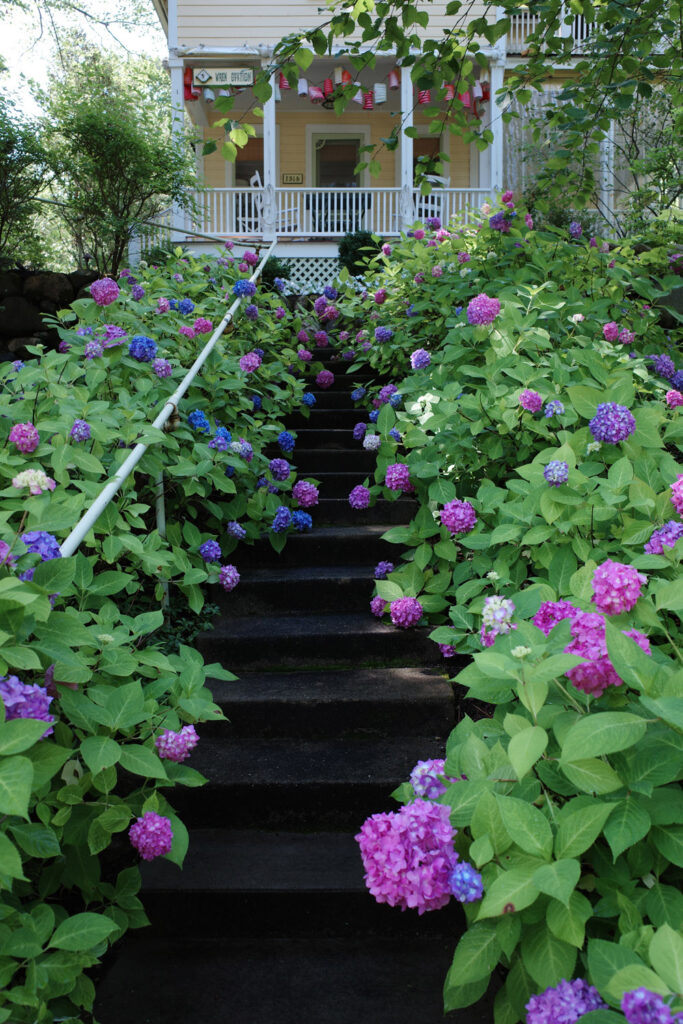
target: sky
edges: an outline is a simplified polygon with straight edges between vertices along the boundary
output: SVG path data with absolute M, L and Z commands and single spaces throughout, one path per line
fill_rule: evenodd
M 4 94 L 11 97 L 27 115 L 36 116 L 42 112 L 31 95 L 28 79 L 33 79 L 43 85 L 46 79 L 48 66 L 55 49 L 54 38 L 45 25 L 41 38 L 40 21 L 35 11 L 25 12 L 16 10 L 3 16 L 0 38 L 0 53 L 9 70 L 9 75 L 2 76 L 1 81 Z M 115 34 L 129 51 L 136 54 L 146 54 L 163 58 L 167 52 L 164 34 L 159 26 L 133 32 L 115 29 Z M 97 40 L 104 49 L 110 50 L 114 49 L 123 54 L 127 51 L 117 44 L 110 34 L 101 27 L 96 28 L 71 18 L 67 24 L 63 17 L 57 21 L 58 26 L 83 28 L 90 38 Z M 107 0 L 97 0 L 91 6 L 106 10 Z

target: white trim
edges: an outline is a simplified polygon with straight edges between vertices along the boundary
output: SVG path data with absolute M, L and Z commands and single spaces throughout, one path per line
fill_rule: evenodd
M 235 163 L 229 161 L 225 161 L 225 187 L 230 188 L 240 187 L 235 185 Z M 276 177 L 276 185 L 279 180 L 280 150 L 280 125 L 276 123 L 276 167 L 275 171 Z M 255 125 L 255 138 L 264 138 L 264 125 L 261 123 Z M 265 145 L 264 147 L 264 172 L 265 170 Z M 218 141 L 220 150 L 220 139 Z
M 178 5 L 177 0 L 167 0 L 168 5 L 167 10 L 167 34 L 169 53 L 170 56 L 177 56 L 177 53 L 170 53 L 178 46 Z
M 371 144 L 371 126 L 367 124 L 314 124 L 305 125 L 306 151 L 306 170 L 305 187 L 314 187 L 314 176 L 313 139 L 316 134 L 325 136 L 340 135 L 352 137 L 360 137 L 363 146 Z M 370 187 L 369 173 L 366 168 L 361 174 L 361 187 Z

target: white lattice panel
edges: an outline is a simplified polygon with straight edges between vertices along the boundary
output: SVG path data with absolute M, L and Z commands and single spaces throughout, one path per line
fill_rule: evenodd
M 293 290 L 301 294 L 306 294 L 316 292 L 321 292 L 323 288 L 334 280 L 339 270 L 339 262 L 337 258 L 321 257 L 311 257 L 305 258 L 288 256 L 289 269 L 288 280 Z

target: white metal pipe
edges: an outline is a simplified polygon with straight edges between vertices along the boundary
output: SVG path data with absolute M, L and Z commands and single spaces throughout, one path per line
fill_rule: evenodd
M 63 557 L 68 557 L 74 553 L 113 497 L 139 462 L 147 449 L 148 444 L 138 443 L 115 474 L 106 484 L 92 505 L 82 517 L 61 545 L 60 550 Z M 243 300 L 239 298 L 234 301 L 172 396 L 168 399 L 163 408 L 151 425 L 157 429 L 161 429 L 177 407 L 234 315 Z M 276 243 L 272 242 L 250 279 L 253 283 L 258 279 Z

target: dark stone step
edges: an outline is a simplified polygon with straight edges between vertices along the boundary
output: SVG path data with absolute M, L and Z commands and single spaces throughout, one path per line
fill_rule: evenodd
M 239 586 L 239 603 L 235 601 L 232 593 L 226 593 L 219 585 L 212 588 L 211 600 L 219 605 L 227 614 L 238 617 L 277 615 L 285 608 L 289 614 L 296 611 L 332 612 L 347 611 L 367 611 L 372 596 L 374 579 L 374 565 L 341 565 L 334 566 L 309 566 L 301 568 L 282 568 L 278 566 L 262 569 L 241 566 L 241 578 Z
M 315 517 L 314 522 L 321 525 L 336 524 L 355 524 L 359 526 L 378 523 L 388 523 L 392 525 L 406 524 L 410 522 L 418 510 L 417 502 L 410 498 L 403 498 L 393 501 L 379 499 L 374 506 L 364 509 L 352 509 L 347 498 L 321 498 L 315 509 Z M 357 483 L 362 483 L 364 478 L 360 478 Z
M 292 830 L 356 830 L 369 815 L 396 807 L 389 795 L 405 779 L 419 759 L 444 756 L 445 743 L 441 738 L 406 736 L 390 738 L 334 739 L 236 738 L 227 736 L 223 738 L 203 738 L 187 763 L 204 774 L 210 780 L 203 788 L 169 790 L 169 798 L 188 827 L 227 827 L 241 829 L 262 828 Z
M 355 471 L 361 479 L 367 475 L 372 475 L 376 464 L 376 453 L 363 450 L 361 442 L 356 442 L 356 450 L 307 449 L 299 448 L 295 449 L 295 460 L 298 473 L 302 476 L 315 475 L 333 469 L 340 472 Z
M 427 629 L 400 629 L 376 619 L 368 613 L 327 614 L 303 614 L 242 618 L 227 614 L 216 621 L 215 628 L 198 636 L 197 643 L 207 662 L 219 662 L 237 674 L 241 671 L 263 669 L 272 671 L 287 667 L 297 669 L 309 666 L 320 668 L 337 668 L 371 666 L 382 664 L 424 665 L 437 663 L 440 658 L 438 647 L 427 638 Z M 236 608 L 240 601 L 237 590 L 232 592 Z
M 367 422 L 367 413 L 350 406 L 347 396 L 346 404 L 338 408 L 313 408 L 309 417 L 305 417 L 300 413 L 295 413 L 288 417 L 287 422 L 288 430 L 297 431 L 303 427 L 314 430 L 327 429 L 348 429 L 352 431 L 357 422 Z
M 338 471 L 335 466 L 335 471 L 325 471 L 316 473 L 315 477 L 318 482 L 320 499 L 343 498 L 347 500 L 352 489 L 360 483 L 374 484 L 374 466 L 369 472 L 361 470 Z
M 382 524 L 349 526 L 343 525 L 325 527 L 316 525 L 313 530 L 302 533 L 294 533 L 289 536 L 285 547 L 280 554 L 274 551 L 270 543 L 264 540 L 252 545 L 240 545 L 229 558 L 238 563 L 241 573 L 248 566 L 281 568 L 289 566 L 300 568 L 332 563 L 341 564 L 352 558 L 354 564 L 374 564 L 381 559 L 398 561 L 398 547 L 381 540 L 383 534 L 391 527 L 389 523 Z M 316 516 L 316 506 L 310 511 Z
M 306 450 L 314 449 L 319 450 L 340 449 L 358 451 L 360 443 L 353 436 L 353 428 L 338 428 L 314 429 L 307 425 L 296 429 L 297 447 Z M 296 464 L 296 447 L 291 460 Z M 359 416 L 358 421 L 363 418 Z
M 228 717 L 230 734 L 240 736 L 341 736 L 352 733 L 371 732 L 389 735 L 447 735 L 454 722 L 454 698 L 451 684 L 434 669 L 415 667 L 296 673 L 245 673 L 236 681 L 209 680 L 209 685 L 215 701 Z M 225 723 L 204 723 L 201 728 L 202 737 L 227 732 Z M 447 668 L 450 675 L 464 666 L 464 661 L 455 666 L 449 661 Z
M 315 412 L 321 409 L 344 408 L 355 407 L 362 419 L 364 411 L 361 407 L 362 403 L 359 403 L 357 407 L 350 397 L 351 393 L 355 388 L 354 382 L 349 378 L 348 381 L 345 379 L 346 386 L 337 390 L 323 390 L 312 388 L 306 389 L 313 392 L 316 399 L 316 403 L 313 410 Z
M 236 900 L 219 916 L 222 927 L 218 935 L 187 931 L 184 919 L 173 917 L 151 929 L 130 933 L 109 961 L 98 990 L 95 1013 L 101 1024 L 202 1024 L 351 1024 L 364 1019 L 376 1024 L 489 1024 L 493 1019 L 492 996 L 471 1007 L 443 1016 L 442 987 L 463 922 L 460 910 L 455 905 L 421 916 L 380 905 L 373 908 L 384 927 L 377 933 L 359 930 L 356 901 L 374 902 L 371 897 L 341 894 L 318 899 L 248 896 Z M 254 935 L 254 922 L 266 922 L 266 928 Z M 284 934 L 277 927 L 282 917 L 286 927 Z

